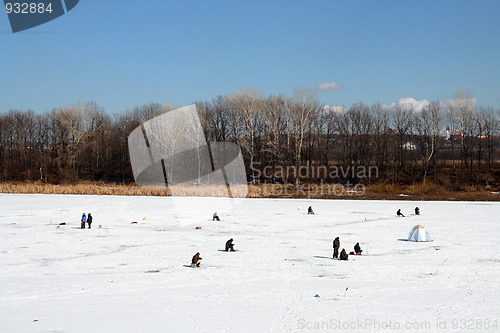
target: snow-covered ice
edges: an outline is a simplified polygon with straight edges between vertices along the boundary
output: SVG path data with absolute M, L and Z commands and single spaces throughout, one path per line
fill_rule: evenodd
M 183 198 L 187 211 L 176 212 L 170 197 L 145 197 L 0 194 L 0 332 L 239 332 L 364 331 L 440 331 L 473 328 L 485 331 L 499 330 L 500 314 L 500 202 L 432 202 L 269 199 L 247 199 L 233 209 L 225 211 L 224 199 L 206 198 Z M 349 253 L 357 241 L 364 251 L 362 256 L 350 256 L 348 261 L 332 260 L 332 239 L 340 236 L 341 246 Z M 404 241 L 415 224 L 421 224 L 429 231 L 434 241 L 421 243 Z M 94 218 L 92 229 L 80 230 L 80 216 L 91 211 Z M 189 268 L 191 257 L 198 251 L 203 259 L 200 269 Z M 228 238 L 233 238 L 237 252 L 230 253 L 222 251 Z M 211 217 L 216 210 L 221 218 L 221 222 L 212 222 Z M 412 215 L 415 205 L 421 208 L 421 216 Z M 317 215 L 307 215 L 307 207 L 311 205 Z M 406 218 L 395 217 L 398 207 Z M 56 227 L 63 221 L 68 225 Z M 490 328 L 485 330 L 486 319 Z

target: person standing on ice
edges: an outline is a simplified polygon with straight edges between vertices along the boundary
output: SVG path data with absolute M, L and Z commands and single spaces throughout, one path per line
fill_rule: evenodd
M 334 248 L 333 258 L 338 258 L 339 253 L 338 250 L 339 252 L 340 242 L 339 237 L 336 237 L 333 242 L 333 250 Z
M 310 207 L 309 205 L 308 210 L 308 214 L 314 214 L 314 212 L 311 205 Z
M 81 220 L 81 229 L 85 229 L 85 224 L 87 220 L 85 213 L 83 213 Z
M 192 261 L 191 267 L 200 267 L 201 262 L 202 258 L 200 257 L 200 253 L 198 252 L 193 256 Z
M 417 206 L 415 209 L 415 215 L 420 215 L 420 210 Z
M 213 221 L 220 221 L 220 219 L 217 214 L 217 213 L 216 211 L 213 215 Z
M 233 252 L 235 251 L 233 247 L 235 245 L 231 242 L 233 242 L 233 239 L 232 238 L 228 240 L 225 245 L 225 251 L 229 251 Z
M 398 217 L 406 217 L 401 213 L 401 209 L 398 209 L 397 214 Z
M 340 260 L 348 260 L 348 255 L 345 250 L 346 249 L 343 249 L 340 254 Z
M 88 213 L 87 221 L 88 225 L 88 229 L 91 229 L 92 219 L 93 219 L 91 215 L 91 213 Z

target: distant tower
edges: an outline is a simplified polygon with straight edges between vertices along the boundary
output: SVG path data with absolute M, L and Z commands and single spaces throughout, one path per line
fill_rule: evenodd
M 450 138 L 450 131 L 449 127 L 446 127 L 446 136 L 449 141 Z

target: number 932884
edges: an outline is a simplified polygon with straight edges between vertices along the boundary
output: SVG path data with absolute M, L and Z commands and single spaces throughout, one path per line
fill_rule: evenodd
M 35 14 L 52 13 L 51 3 L 45 4 L 41 2 L 40 3 L 32 2 L 31 3 L 7 2 L 5 5 L 6 13 L 9 14 L 13 13 L 14 14 Z

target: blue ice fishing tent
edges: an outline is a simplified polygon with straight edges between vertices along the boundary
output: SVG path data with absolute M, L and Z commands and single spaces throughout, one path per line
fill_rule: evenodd
M 412 228 L 406 241 L 425 242 L 433 241 L 432 240 L 431 235 L 426 231 L 424 227 L 420 225 L 417 225 Z

